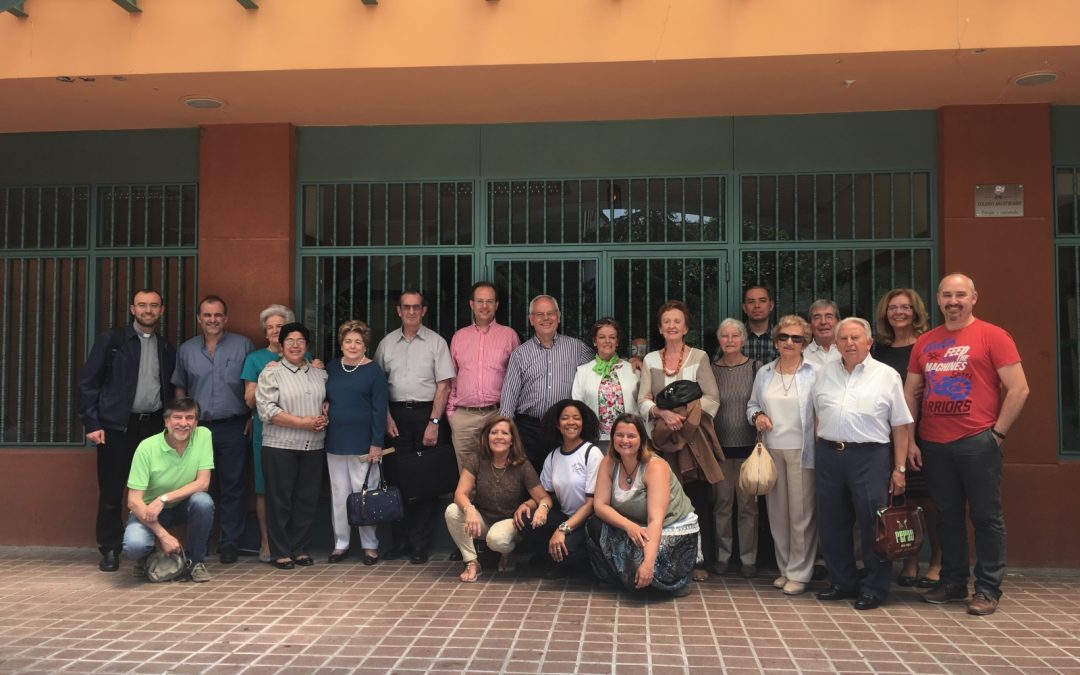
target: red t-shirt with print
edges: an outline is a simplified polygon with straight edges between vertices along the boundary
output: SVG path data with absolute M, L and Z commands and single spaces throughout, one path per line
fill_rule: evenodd
M 985 431 L 997 421 L 1001 402 L 1001 384 L 998 369 L 1021 361 L 1015 342 L 1005 330 L 977 318 L 972 324 L 954 332 L 940 326 L 921 335 L 914 345 L 908 367 L 908 372 L 922 375 L 925 379 L 918 433 L 922 439 L 938 443 L 947 443 Z

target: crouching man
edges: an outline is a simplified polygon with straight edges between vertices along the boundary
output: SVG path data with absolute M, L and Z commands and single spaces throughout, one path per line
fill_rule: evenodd
M 164 431 L 144 439 L 135 450 L 127 485 L 130 515 L 123 538 L 123 551 L 126 556 L 137 561 L 133 576 L 146 577 L 146 560 L 156 547 L 169 554 L 179 551 L 182 544 L 166 529 L 187 522 L 186 553 L 192 564 L 191 581 L 206 582 L 211 578 L 204 564 L 215 505 L 207 492 L 214 467 L 211 431 L 198 425 L 198 405 L 190 397 L 171 400 L 164 408 Z

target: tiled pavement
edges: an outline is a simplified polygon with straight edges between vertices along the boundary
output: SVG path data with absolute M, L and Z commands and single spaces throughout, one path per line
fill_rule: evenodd
M 895 589 L 891 602 L 875 612 L 855 612 L 848 603 L 820 604 L 810 593 L 790 599 L 771 587 L 769 578 L 714 577 L 680 600 L 620 593 L 582 581 L 544 581 L 530 576 L 486 572 L 478 584 L 466 585 L 455 580 L 460 564 L 437 560 L 420 567 L 397 561 L 364 568 L 357 559 L 282 572 L 248 558 L 230 567 L 211 563 L 212 582 L 153 585 L 131 579 L 129 561 L 114 575 L 96 571 L 96 551 L 82 549 L 0 548 L 4 563 L 0 583 L 0 672 L 197 673 L 447 673 L 476 672 L 531 673 L 713 673 L 802 672 L 1025 673 L 1080 672 L 1080 571 L 1016 570 L 1009 578 L 1000 612 L 986 619 L 966 615 L 962 605 L 931 606 L 920 601 L 912 590 Z

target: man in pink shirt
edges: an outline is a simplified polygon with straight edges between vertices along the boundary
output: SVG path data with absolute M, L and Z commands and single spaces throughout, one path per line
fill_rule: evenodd
M 495 316 L 498 306 L 497 292 L 492 282 L 480 281 L 473 285 L 469 303 L 473 316 L 473 323 L 458 330 L 451 339 L 450 352 L 457 374 L 452 382 L 447 409 L 452 435 L 452 439 L 460 468 L 465 457 L 478 451 L 480 442 L 479 434 L 487 417 L 499 410 L 501 389 L 510 355 L 521 341 L 513 329 L 496 323 Z

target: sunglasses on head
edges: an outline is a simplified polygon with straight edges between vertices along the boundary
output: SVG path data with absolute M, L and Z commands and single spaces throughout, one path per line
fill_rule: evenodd
M 788 341 L 789 340 L 795 344 L 801 344 L 804 342 L 805 336 L 796 334 L 779 333 L 777 337 L 777 341 L 780 342 Z

